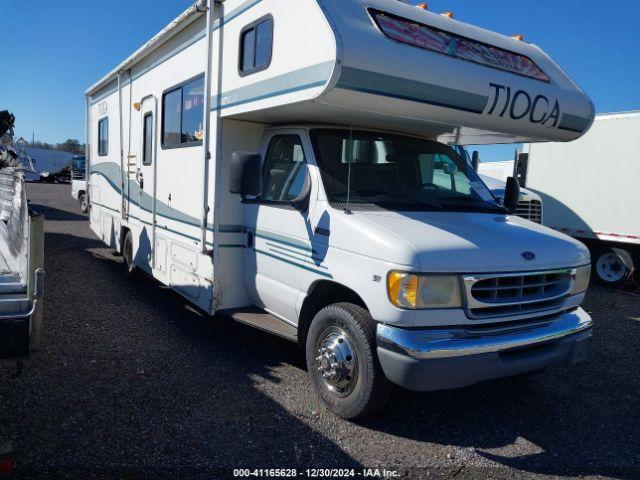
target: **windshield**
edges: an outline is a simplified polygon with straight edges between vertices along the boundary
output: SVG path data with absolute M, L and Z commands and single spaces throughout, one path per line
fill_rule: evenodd
M 313 146 L 329 201 L 339 207 L 344 207 L 348 198 L 351 206 L 364 208 L 374 206 L 396 210 L 436 211 L 441 210 L 502 212 L 495 199 L 477 175 L 460 155 L 445 145 L 435 142 L 392 134 L 359 131 L 318 129 L 311 132 Z M 349 164 L 351 168 L 349 181 Z
M 77 179 L 84 179 L 85 173 L 85 156 L 74 156 L 71 163 L 72 178 Z

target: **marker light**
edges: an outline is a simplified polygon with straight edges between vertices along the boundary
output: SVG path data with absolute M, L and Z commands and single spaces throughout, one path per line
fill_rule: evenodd
M 446 12 L 441 13 L 441 15 L 446 17 L 450 19 L 454 19 L 454 13 L 450 11 L 446 11 Z
M 421 3 L 417 5 L 416 6 L 416 7 L 424 10 L 428 10 L 428 4 L 426 3 Z
M 510 38 L 513 38 L 520 41 L 524 41 L 524 35 L 520 34 L 515 34 L 517 35 L 514 35 Z
M 573 295 L 585 292 L 588 288 L 591 274 L 591 265 L 585 265 L 587 266 L 577 267 L 576 272 L 571 293 Z
M 387 281 L 388 295 L 391 303 L 400 308 L 407 309 L 452 308 L 462 308 L 462 297 L 459 279 L 457 275 L 435 274 L 417 274 L 395 271 L 388 273 Z
M 133 104 L 133 106 L 136 111 L 140 111 L 141 107 L 141 103 L 137 102 Z

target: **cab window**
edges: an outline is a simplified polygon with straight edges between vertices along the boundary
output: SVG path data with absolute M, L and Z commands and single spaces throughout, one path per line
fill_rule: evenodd
M 267 202 L 286 203 L 298 196 L 302 190 L 307 170 L 304 152 L 301 140 L 298 135 L 277 135 L 271 140 L 265 160 L 263 174 L 263 193 L 260 200 Z

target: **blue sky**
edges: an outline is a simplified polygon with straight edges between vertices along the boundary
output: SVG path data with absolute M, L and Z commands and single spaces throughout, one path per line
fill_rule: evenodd
M 0 109 L 9 109 L 17 116 L 17 134 L 30 139 L 33 130 L 39 140 L 55 143 L 71 138 L 83 139 L 83 91 L 131 53 L 191 4 L 191 0 L 115 0 L 91 2 L 75 0 L 3 0 L 3 12 L 0 18 L 0 30 L 3 34 L 3 69 L 0 85 Z M 614 2 L 587 0 L 524 0 L 517 2 L 510 0 L 433 0 L 427 3 L 433 12 L 453 11 L 457 19 L 506 34 L 523 33 L 527 41 L 540 45 L 578 82 L 594 101 L 598 112 L 640 109 L 640 56 L 639 52 L 640 0 L 618 0 Z M 512 159 L 514 147 L 507 146 L 483 150 L 483 160 Z

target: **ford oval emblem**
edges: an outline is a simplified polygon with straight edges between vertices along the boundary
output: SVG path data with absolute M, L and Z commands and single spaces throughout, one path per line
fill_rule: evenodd
M 526 251 L 522 253 L 522 257 L 526 260 L 534 260 L 536 256 L 535 255 L 534 253 L 529 251 Z

